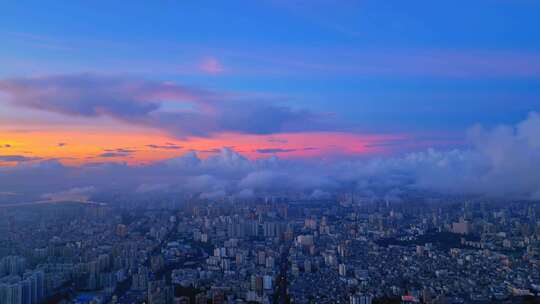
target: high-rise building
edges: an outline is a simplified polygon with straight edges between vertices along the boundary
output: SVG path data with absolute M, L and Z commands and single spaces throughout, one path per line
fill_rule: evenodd
M 349 298 L 349 303 L 352 304 L 371 304 L 373 300 L 373 296 L 369 294 L 358 294 L 356 295 L 351 295 Z
M 265 290 L 272 290 L 273 286 L 273 280 L 272 276 L 268 275 L 264 275 L 263 278 L 263 286 Z
M 116 234 L 120 237 L 126 237 L 128 232 L 127 226 L 123 224 L 118 224 L 116 228 Z
M 346 276 L 347 274 L 347 268 L 345 264 L 341 263 L 338 267 L 338 271 L 340 276 Z
M 0 283 L 0 303 L 5 304 L 23 304 L 23 290 L 21 282 L 16 280 L 17 281 L 13 281 L 4 283 Z
M 454 222 L 452 225 L 452 232 L 460 234 L 468 234 L 471 232 L 472 228 L 471 224 L 469 222 L 462 218 L 460 218 L 459 222 Z
M 18 256 L 6 256 L 0 260 L 0 277 L 6 275 L 22 275 L 26 267 L 26 260 L 24 257 Z

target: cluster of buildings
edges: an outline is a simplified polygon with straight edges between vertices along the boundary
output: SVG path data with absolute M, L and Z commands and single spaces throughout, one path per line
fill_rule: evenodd
M 15 303 L 32 304 L 42 302 L 45 298 L 45 289 L 44 272 L 41 270 L 26 270 L 26 259 L 21 256 L 5 256 L 0 261 L 0 303 Z
M 538 206 L 530 202 L 502 203 L 464 203 L 460 200 L 407 202 L 355 202 L 351 199 L 337 197 L 326 201 L 293 201 L 283 198 L 270 198 L 239 201 L 197 201 L 158 207 L 150 204 L 131 208 L 124 205 L 72 203 L 6 208 L 0 213 L 0 304 L 26 304 L 50 302 L 81 303 L 160 303 L 166 304 L 251 303 L 481 303 L 535 299 L 540 291 L 540 222 L 537 216 Z

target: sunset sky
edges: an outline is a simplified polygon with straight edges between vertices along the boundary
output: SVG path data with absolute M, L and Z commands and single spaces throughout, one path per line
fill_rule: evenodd
M 218 154 L 221 148 L 228 148 L 253 160 L 275 156 L 286 159 L 346 160 L 359 158 L 384 157 L 433 148 L 447 150 L 469 146 L 467 130 L 478 124 L 488 128 L 501 124 L 515 124 L 526 119 L 531 112 L 540 111 L 540 2 L 532 0 L 439 1 L 322 0 L 199 1 L 4 1 L 0 6 L 0 167 L 53 159 L 70 166 L 108 162 L 125 162 L 131 165 L 147 164 L 195 152 L 202 158 Z

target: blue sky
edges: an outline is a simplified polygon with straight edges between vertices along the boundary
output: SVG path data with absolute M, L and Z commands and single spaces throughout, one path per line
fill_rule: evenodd
M 254 124 L 252 116 L 239 115 L 232 109 L 212 108 L 220 113 L 224 124 L 204 131 L 204 137 L 219 137 L 221 133 L 270 134 L 309 132 L 342 132 L 354 134 L 405 135 L 421 138 L 426 137 L 459 142 L 465 138 L 465 131 L 475 124 L 490 126 L 515 123 L 526 118 L 529 112 L 540 111 L 540 2 L 531 0 L 431 1 L 164 1 L 24 1 L 6 1 L 0 5 L 0 80 L 5 80 L 4 99 L 13 98 L 12 102 L 0 102 L 0 119 L 5 119 L 4 129 L 20 129 L 14 117 L 40 120 L 41 127 L 57 124 L 62 115 L 86 115 L 43 103 L 37 105 L 21 97 L 22 92 L 34 92 L 35 87 L 13 90 L 13 85 L 38 77 L 49 79 L 35 86 L 54 85 L 48 76 L 74 77 L 80 81 L 111 77 L 141 81 L 171 83 L 232 99 L 235 107 L 251 107 L 255 114 L 271 105 L 275 120 L 284 124 L 276 128 Z M 170 100 L 160 95 L 160 109 L 165 112 L 194 109 L 193 100 L 183 103 L 183 97 L 175 96 Z M 125 119 L 126 114 L 116 107 L 94 115 L 140 126 L 141 117 Z M 294 119 L 305 112 L 324 118 L 324 122 L 307 119 L 304 123 L 316 126 L 299 126 L 286 119 Z M 84 84 L 76 102 L 85 102 L 96 88 Z M 171 122 L 147 123 L 153 128 L 171 128 Z M 180 141 L 189 125 L 182 123 L 181 131 L 171 131 Z M 65 81 L 58 90 L 68 90 L 73 82 Z M 91 78 L 76 78 L 82 74 L 90 74 Z M 186 136 L 200 133 L 190 130 Z M 144 97 L 127 94 L 138 100 Z

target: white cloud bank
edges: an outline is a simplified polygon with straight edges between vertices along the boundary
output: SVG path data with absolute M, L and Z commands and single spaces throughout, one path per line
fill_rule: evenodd
M 144 166 L 129 166 L 125 164 L 91 164 L 80 167 L 67 167 L 54 160 L 42 160 L 34 162 L 20 162 L 16 167 L 0 168 L 0 192 L 31 193 L 38 196 L 44 193 L 61 193 L 72 188 L 90 187 L 97 192 L 115 188 L 122 189 L 136 193 L 163 192 L 169 191 L 186 193 L 210 199 L 231 195 L 242 198 L 249 198 L 257 195 L 303 193 L 308 197 L 319 199 L 329 197 L 332 192 L 355 189 L 366 194 L 376 187 L 390 189 L 381 198 L 394 200 L 409 188 L 435 191 L 443 193 L 480 195 L 489 197 L 540 200 L 540 114 L 531 112 L 528 118 L 515 126 L 499 126 L 489 130 L 477 125 L 470 129 L 467 136 L 470 143 L 470 149 L 443 151 L 430 149 L 392 158 L 337 162 L 324 164 L 311 161 L 282 160 L 275 157 L 252 161 L 229 149 L 223 149 L 219 155 L 202 159 L 194 153 L 188 153 L 180 157 Z

